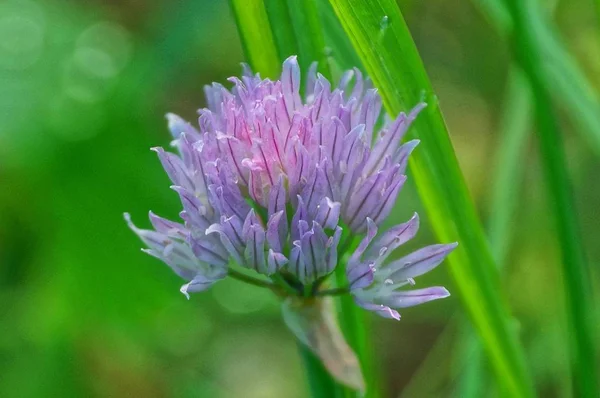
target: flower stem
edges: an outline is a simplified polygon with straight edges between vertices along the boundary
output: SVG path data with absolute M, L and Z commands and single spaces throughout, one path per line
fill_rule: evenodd
M 317 296 L 335 296 L 347 294 L 351 291 L 349 287 L 342 287 L 340 288 L 336 288 L 317 291 L 315 294 Z
M 320 361 L 306 346 L 299 342 L 298 343 L 298 349 L 306 370 L 310 391 L 310 396 L 313 398 L 343 398 L 343 391 L 332 378 Z
M 279 287 L 270 282 L 261 280 L 244 274 L 234 270 L 230 268 L 228 271 L 228 275 L 233 278 L 256 286 L 270 288 L 268 289 L 275 290 Z

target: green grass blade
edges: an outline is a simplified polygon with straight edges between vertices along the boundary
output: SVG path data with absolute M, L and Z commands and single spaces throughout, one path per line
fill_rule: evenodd
M 302 344 L 298 342 L 298 349 L 305 369 L 312 398 L 344 398 L 342 391 L 336 384 L 322 364 L 320 360 L 306 347 Z
M 280 59 L 285 59 L 287 56 L 299 54 L 299 50 L 288 5 L 286 0 L 264 0 L 264 4 L 268 17 L 270 25 Z
M 332 61 L 339 71 L 347 70 L 356 67 L 364 71 L 361 62 L 353 48 L 351 43 L 328 0 L 317 0 L 317 4 L 324 33 L 327 51 L 330 55 Z
M 533 31 L 530 45 L 544 61 L 539 66 L 540 70 L 539 77 L 542 83 L 560 106 L 567 111 L 578 132 L 589 144 L 596 154 L 600 156 L 600 101 L 597 94 L 591 89 L 593 86 L 579 67 L 557 36 L 557 29 L 547 20 L 546 13 L 537 7 L 530 10 L 529 19 L 529 26 Z M 472 0 L 479 8 L 501 35 L 508 39 L 513 29 L 514 21 L 505 4 L 502 0 Z
M 367 2 L 355 0 L 331 0 L 331 4 L 375 85 L 380 91 L 387 110 L 392 114 L 408 109 L 424 99 L 430 106 L 417 118 L 411 134 L 423 140 L 411 161 L 411 170 L 435 231 L 442 241 L 460 241 L 459 249 L 450 257 L 450 269 L 458 288 L 458 292 L 480 336 L 491 359 L 498 383 L 513 396 L 532 396 L 532 383 L 524 364 L 524 357 L 516 338 L 509 328 L 509 315 L 503 298 L 500 294 L 497 272 L 453 150 L 441 112 L 419 55 L 398 7 L 393 0 L 375 0 Z
M 492 194 L 488 227 L 488 237 L 493 255 L 499 267 L 504 268 L 511 237 L 510 229 L 513 222 L 519 197 L 518 193 L 523 177 L 523 163 L 525 157 L 528 134 L 530 128 L 532 107 L 530 90 L 526 79 L 522 72 L 513 67 L 509 75 L 507 91 L 500 129 L 500 140 L 492 187 Z
M 513 67 L 509 75 L 507 91 L 500 129 L 500 142 L 498 146 L 498 156 L 492 186 L 492 194 L 488 227 L 488 239 L 490 243 L 492 252 L 497 264 L 500 268 L 504 267 L 510 243 L 511 233 L 511 228 L 513 224 L 523 177 L 522 172 L 529 129 L 531 121 L 531 96 L 527 81 L 520 70 Z M 481 345 L 471 329 L 466 329 L 463 341 L 464 353 L 463 358 L 464 369 L 456 397 L 477 398 L 484 394 L 485 364 Z
M 535 101 L 536 119 L 542 161 L 554 216 L 556 220 L 559 243 L 562 254 L 562 276 L 564 280 L 566 304 L 570 330 L 570 341 L 574 387 L 574 396 L 583 397 L 600 397 L 597 380 L 597 369 L 591 321 L 593 316 L 591 303 L 589 271 L 585 263 L 585 257 L 578 228 L 574 202 L 572 197 L 562 139 L 557 118 L 540 67 L 545 61 L 545 57 L 535 45 L 536 30 L 530 18 L 538 5 L 531 1 L 511 0 L 509 2 L 514 24 L 514 49 L 531 85 Z
M 259 72 L 265 77 L 275 78 L 279 76 L 281 67 L 269 22 L 264 5 L 262 0 L 230 0 L 230 6 L 236 22 L 246 58 L 255 71 Z
M 265 6 L 278 50 L 279 56 L 282 60 L 291 55 L 298 55 L 298 61 L 302 71 L 306 72 L 311 63 L 316 60 L 319 64 L 319 72 L 328 78 L 332 78 L 327 58 L 325 41 L 316 0 L 264 0 Z

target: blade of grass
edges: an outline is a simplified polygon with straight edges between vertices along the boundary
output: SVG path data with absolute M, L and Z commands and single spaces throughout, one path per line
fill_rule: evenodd
M 523 353 L 515 336 L 509 328 L 509 316 L 504 299 L 501 295 L 497 273 L 473 205 L 457 162 L 437 100 L 409 31 L 394 0 L 375 0 L 367 2 L 356 0 L 331 0 L 331 4 L 375 85 L 380 91 L 387 110 L 392 114 L 408 109 L 423 99 L 430 105 L 417 119 L 411 133 L 412 138 L 417 135 L 422 141 L 410 164 L 418 189 L 436 233 L 442 241 L 460 241 L 459 249 L 450 257 L 450 269 L 458 288 L 458 292 L 489 354 L 499 385 L 513 396 L 532 396 L 533 386 L 525 367 Z
M 531 1 L 509 0 L 508 2 L 514 25 L 513 44 L 517 58 L 526 74 L 532 88 L 535 102 L 536 117 L 542 162 L 557 228 L 559 243 L 562 254 L 562 274 L 564 281 L 567 314 L 571 333 L 569 337 L 571 348 L 574 396 L 583 397 L 600 397 L 597 381 L 597 370 L 591 325 L 592 311 L 589 280 L 589 271 L 585 262 L 585 257 L 579 234 L 575 209 L 570 186 L 560 129 L 549 93 L 544 83 L 541 68 L 546 59 L 535 46 L 537 30 L 532 24 L 530 16 L 536 12 L 537 5 Z
M 343 392 L 338 387 L 318 358 L 306 347 L 302 344 L 298 342 L 298 349 L 303 362 L 306 370 L 307 368 L 307 377 L 309 386 L 311 393 L 311 397 L 316 398 L 344 398 Z
M 277 46 L 280 60 L 284 59 L 291 55 L 298 55 L 298 61 L 302 71 L 306 72 L 313 61 L 317 61 L 319 65 L 319 71 L 326 77 L 331 78 L 325 47 L 324 35 L 321 26 L 316 0 L 264 0 L 265 7 Z
M 288 6 L 287 0 L 264 0 L 264 6 L 268 16 L 269 22 L 278 52 L 279 59 L 284 59 L 289 56 L 294 55 L 299 55 L 299 49 L 295 34 L 292 23 L 293 24 Z
M 520 172 L 523 164 L 530 123 L 531 103 L 530 92 L 525 78 L 520 70 L 513 66 L 509 74 L 502 118 L 499 130 L 500 140 L 494 176 L 492 180 L 492 193 L 488 231 L 488 237 L 494 257 L 499 267 L 503 267 L 508 252 L 511 234 L 510 227 L 516 210 L 522 176 Z M 464 318 L 457 314 L 451 319 L 426 358 L 402 393 L 401 397 L 423 396 L 440 390 L 453 374 L 459 375 L 455 396 L 465 398 L 482 396 L 487 379 L 485 358 L 480 342 L 471 326 L 466 324 Z M 449 342 L 457 330 L 461 331 L 459 338 L 460 359 L 453 373 L 448 370 L 432 380 L 431 374 L 440 374 L 440 364 L 452 348 Z M 443 342 L 448 346 L 445 351 L 437 347 Z
M 500 131 L 500 140 L 492 188 L 492 193 L 488 231 L 488 237 L 493 255 L 500 270 L 504 267 L 509 249 L 511 234 L 511 228 L 516 210 L 522 178 L 523 163 L 525 159 L 525 151 L 531 119 L 531 96 L 527 81 L 520 70 L 512 66 L 508 81 L 508 85 Z M 463 376 L 456 396 L 467 398 L 482 397 L 485 377 L 485 363 L 481 345 L 471 329 L 465 333 L 464 344 L 465 350 L 463 362 L 465 366 Z
M 523 178 L 523 162 L 525 161 L 526 149 L 531 123 L 532 102 L 530 90 L 526 79 L 522 72 L 513 66 L 510 71 L 503 113 L 500 128 L 500 138 L 495 165 L 488 225 L 488 237 L 493 255 L 499 267 L 504 268 L 512 235 L 510 230 L 514 219 L 518 202 L 520 188 Z
M 545 12 L 537 7 L 530 10 L 529 19 L 529 26 L 533 30 L 530 45 L 544 62 L 539 65 L 540 70 L 539 77 L 542 84 L 560 106 L 565 109 L 576 127 L 578 132 L 589 144 L 591 148 L 596 154 L 600 156 L 600 101 L 597 94 L 592 88 L 593 86 L 579 67 L 557 36 L 557 30 L 548 19 Z M 514 19 L 503 0 L 472 0 L 501 35 L 507 40 L 514 26 Z
M 318 7 L 325 38 L 325 43 L 333 61 L 338 68 L 342 70 L 347 70 L 356 67 L 364 71 L 360 60 L 356 54 L 348 37 L 346 34 L 328 0 L 317 0 Z
M 279 76 L 281 66 L 278 56 L 272 32 L 266 12 L 262 0 L 230 0 L 230 4 L 238 29 L 244 52 L 248 61 L 252 67 L 266 77 L 274 78 Z

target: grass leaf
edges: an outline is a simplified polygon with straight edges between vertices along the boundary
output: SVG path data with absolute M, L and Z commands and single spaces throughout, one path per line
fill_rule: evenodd
M 549 196 L 558 231 L 558 243 L 562 253 L 562 276 L 564 281 L 567 315 L 570 330 L 569 337 L 574 386 L 574 396 L 583 397 L 600 397 L 597 379 L 597 369 L 593 333 L 591 322 L 592 314 L 592 306 L 590 293 L 590 272 L 585 262 L 585 256 L 579 231 L 574 203 L 572 196 L 567 167 L 559 124 L 543 74 L 542 65 L 547 61 L 541 49 L 536 46 L 537 38 L 537 30 L 530 16 L 536 13 L 537 4 L 531 1 L 511 0 L 509 3 L 514 25 L 514 49 L 518 59 L 529 80 L 534 96 L 542 165 L 544 169 Z
M 540 68 L 539 77 L 553 98 L 561 107 L 565 109 L 580 134 L 589 144 L 596 155 L 600 155 L 600 101 L 597 94 L 592 88 L 593 86 L 579 67 L 560 40 L 556 33 L 557 31 L 539 7 L 531 8 L 528 18 L 528 25 L 532 32 L 531 39 L 529 45 L 543 61 L 537 66 Z M 472 0 L 501 35 L 508 39 L 514 27 L 514 21 L 504 2 L 500 0 Z
M 393 0 L 376 0 L 365 2 L 354 0 L 331 0 L 331 4 L 352 42 L 367 71 L 382 95 L 387 110 L 392 114 L 409 109 L 423 99 L 429 106 L 417 119 L 410 138 L 417 136 L 423 141 L 411 160 L 411 170 L 435 231 L 442 241 L 459 241 L 459 248 L 450 258 L 450 268 L 463 302 L 489 354 L 498 382 L 503 389 L 514 396 L 532 396 L 532 382 L 525 368 L 523 353 L 509 324 L 509 315 L 499 287 L 497 271 L 456 159 L 440 109 L 419 55 L 398 7 Z
M 268 18 L 262 1 L 258 0 L 230 0 L 230 4 L 237 26 L 247 60 L 256 71 L 260 72 L 263 76 L 273 78 L 279 76 L 281 67 Z

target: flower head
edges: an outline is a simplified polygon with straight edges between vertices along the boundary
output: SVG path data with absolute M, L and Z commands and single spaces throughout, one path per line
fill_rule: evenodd
M 396 309 L 447 296 L 448 292 L 442 288 L 403 291 L 399 289 L 439 264 L 456 245 L 434 245 L 392 262 L 385 261 L 392 251 L 415 235 L 418 225 L 417 216 L 377 237 L 377 227 L 389 214 L 406 179 L 405 173 L 408 157 L 419 141 L 400 143 L 411 122 L 426 104 L 418 104 L 408 115 L 401 113 L 394 121 L 381 118 L 381 98 L 357 69 L 345 73 L 335 88 L 311 66 L 303 96 L 300 89 L 300 70 L 295 56 L 285 60 L 280 80 L 262 79 L 247 70 L 242 79 L 231 78 L 232 90 L 215 83 L 205 89 L 208 108 L 199 110 L 198 129 L 172 113 L 166 116 L 179 155 L 155 148 L 161 162 L 182 202 L 181 224 L 149 214 L 154 230 L 141 230 L 134 226 L 126 215 L 129 224 L 148 247 L 147 252 L 165 262 L 186 281 L 181 290 L 185 294 L 204 290 L 229 274 L 236 273 L 231 264 L 253 270 L 271 280 L 261 279 L 261 283 L 300 296 L 327 294 L 321 287 L 345 254 L 338 251 L 353 237 L 367 233 L 347 263 L 348 290 L 359 305 L 384 316 L 399 319 Z

